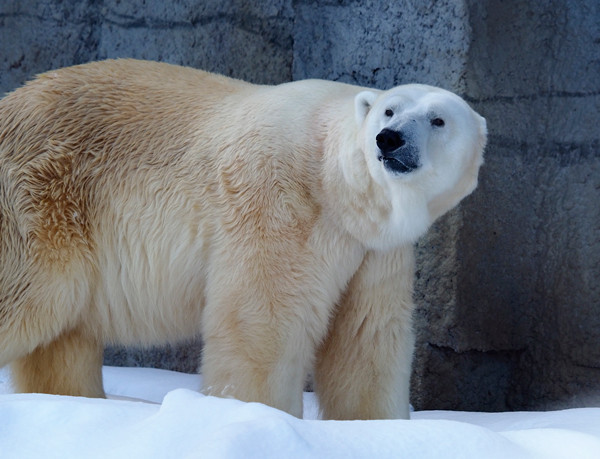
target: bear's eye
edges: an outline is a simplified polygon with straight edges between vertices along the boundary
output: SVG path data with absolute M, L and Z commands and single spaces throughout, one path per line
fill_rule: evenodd
M 431 125 L 437 127 L 443 127 L 445 124 L 444 120 L 441 118 L 435 118 L 431 120 Z
M 385 114 L 388 117 L 392 117 L 394 114 L 394 112 L 390 109 L 386 109 Z

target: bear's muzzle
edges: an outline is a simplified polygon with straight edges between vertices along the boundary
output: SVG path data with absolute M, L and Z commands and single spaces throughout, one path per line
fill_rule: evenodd
M 418 150 L 412 142 L 408 141 L 402 131 L 395 131 L 391 129 L 385 128 L 376 136 L 376 142 L 380 152 L 378 156 L 378 160 L 383 162 L 386 169 L 396 173 L 406 174 L 411 172 L 419 167 L 419 157 Z

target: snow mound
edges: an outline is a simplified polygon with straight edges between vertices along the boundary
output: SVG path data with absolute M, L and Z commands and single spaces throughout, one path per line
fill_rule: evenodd
M 37 394 L 14 394 L 11 390 L 8 369 L 0 369 L 0 458 L 147 458 L 178 457 L 227 458 L 394 458 L 403 457 L 436 458 L 600 458 L 600 407 L 550 412 L 478 413 L 439 411 L 415 412 L 411 421 L 317 421 L 318 406 L 314 394 L 305 394 L 304 420 L 298 419 L 268 406 L 206 396 L 199 393 L 200 377 L 156 369 L 104 367 L 105 389 L 111 395 L 105 400 Z

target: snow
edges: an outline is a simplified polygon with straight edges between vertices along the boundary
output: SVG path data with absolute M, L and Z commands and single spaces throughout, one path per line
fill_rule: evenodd
M 199 376 L 154 369 L 104 367 L 105 387 L 110 399 L 92 399 L 41 394 L 13 394 L 8 369 L 0 369 L 0 458 L 15 458 L 172 458 L 192 457 L 213 458 L 397 458 L 402 457 L 413 458 L 600 458 L 600 407 L 548 412 L 479 413 L 443 411 L 413 412 L 411 421 L 322 421 L 317 419 L 318 407 L 314 394 L 305 393 L 304 421 L 264 405 L 206 396 L 196 392 L 200 385 Z

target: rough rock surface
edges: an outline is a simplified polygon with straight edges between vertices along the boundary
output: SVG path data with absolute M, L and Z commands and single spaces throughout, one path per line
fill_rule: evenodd
M 419 242 L 416 290 L 418 342 L 412 388 L 413 405 L 419 409 L 501 410 L 553 408 L 571 406 L 600 406 L 600 77 L 600 5 L 596 0 L 528 2 L 524 0 L 491 0 L 378 2 L 374 0 L 277 0 L 250 2 L 239 0 L 195 0 L 134 2 L 78 0 L 12 0 L 0 2 L 0 90 L 4 92 L 14 89 L 38 72 L 103 58 L 136 57 L 189 65 L 260 83 L 274 83 L 312 77 L 386 88 L 402 83 L 419 82 L 442 86 L 463 95 L 488 121 L 490 140 L 478 190 L 458 208 L 435 224 L 430 233 Z M 149 365 L 194 372 L 200 357 L 200 343 L 147 351 L 107 348 L 106 361 L 111 364 Z

